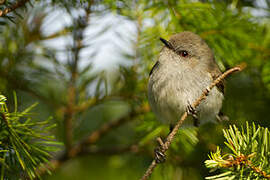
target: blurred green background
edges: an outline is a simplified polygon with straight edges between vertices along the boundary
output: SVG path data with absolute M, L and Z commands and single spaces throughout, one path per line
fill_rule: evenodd
M 270 127 L 270 118 L 269 114 L 270 100 L 270 2 L 266 0 L 178 0 L 91 0 L 87 1 L 65 0 L 43 0 L 27 2 L 11 19 L 0 18 L 0 93 L 8 97 L 10 109 L 14 108 L 13 91 L 17 93 L 19 110 L 23 110 L 35 102 L 39 103 L 32 114 L 34 121 L 41 121 L 52 116 L 52 123 L 58 124 L 51 132 L 57 140 L 65 144 L 53 159 L 58 158 L 64 152 L 68 151 L 94 133 L 104 130 L 103 134 L 85 145 L 81 152 L 64 158 L 51 175 L 42 175 L 43 179 L 53 180 L 60 179 L 74 180 L 79 179 L 139 179 L 153 160 L 153 151 L 157 144 L 155 139 L 159 136 L 165 137 L 169 131 L 169 127 L 158 122 L 149 107 L 147 99 L 147 88 L 148 74 L 158 57 L 162 44 L 158 37 L 169 38 L 172 34 L 184 31 L 191 31 L 200 35 L 213 50 L 217 62 L 222 71 L 244 62 L 248 67 L 243 71 L 227 78 L 225 99 L 222 110 L 231 120 L 220 124 L 207 124 L 198 128 L 185 128 L 181 129 L 167 154 L 167 161 L 156 168 L 151 178 L 157 180 L 161 179 L 198 180 L 211 175 L 204 165 L 208 153 L 215 150 L 217 145 L 224 147 L 222 129 L 231 124 L 241 125 L 248 121 L 266 127 Z

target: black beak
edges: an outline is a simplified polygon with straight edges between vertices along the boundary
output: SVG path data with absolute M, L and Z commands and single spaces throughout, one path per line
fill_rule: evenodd
M 173 48 L 172 44 L 168 41 L 160 37 L 160 39 L 165 46 L 170 49 L 174 49 Z

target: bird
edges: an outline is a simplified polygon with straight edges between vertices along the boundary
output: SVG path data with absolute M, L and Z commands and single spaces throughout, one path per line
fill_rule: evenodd
M 151 109 L 156 115 L 158 120 L 171 126 L 171 130 L 184 112 L 191 114 L 184 122 L 182 126 L 199 126 L 208 122 L 215 122 L 220 119 L 219 117 L 220 111 L 224 97 L 224 92 L 225 86 L 223 81 L 217 84 L 209 93 L 206 99 L 199 104 L 199 106 L 194 109 L 192 105 L 200 96 L 207 87 L 222 73 L 215 60 L 213 52 L 204 40 L 198 35 L 192 32 L 186 31 L 172 35 L 169 40 L 159 38 L 164 45 L 161 50 L 158 59 L 150 71 L 148 85 L 148 98 Z

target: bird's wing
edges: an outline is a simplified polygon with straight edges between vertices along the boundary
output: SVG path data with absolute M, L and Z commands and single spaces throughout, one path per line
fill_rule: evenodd
M 157 61 L 150 71 L 149 76 L 151 76 L 151 75 L 154 71 L 154 70 L 158 68 L 160 63 L 158 62 L 160 61 Z
M 222 92 L 224 95 L 225 91 L 225 81 L 223 80 L 221 80 L 216 86 L 220 92 Z M 220 76 L 222 74 L 220 70 L 218 69 L 215 70 L 211 72 L 210 72 L 212 76 L 213 80 L 214 80 Z

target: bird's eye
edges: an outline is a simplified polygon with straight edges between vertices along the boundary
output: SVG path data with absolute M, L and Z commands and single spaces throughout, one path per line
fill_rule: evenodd
M 188 56 L 188 52 L 184 50 L 183 50 L 179 52 L 179 55 L 183 57 L 187 57 Z

